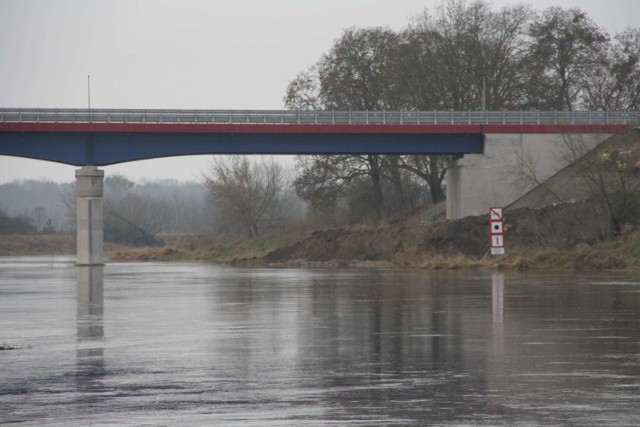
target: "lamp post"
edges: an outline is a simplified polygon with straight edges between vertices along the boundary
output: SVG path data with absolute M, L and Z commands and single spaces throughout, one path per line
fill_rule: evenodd
M 486 111 L 486 77 L 483 76 L 482 93 L 481 101 L 482 103 L 482 111 Z

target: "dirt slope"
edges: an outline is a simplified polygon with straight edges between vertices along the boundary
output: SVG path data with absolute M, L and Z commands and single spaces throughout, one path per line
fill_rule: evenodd
M 457 221 L 442 221 L 421 225 L 392 225 L 384 227 L 365 229 L 334 229 L 317 232 L 308 238 L 291 246 L 275 250 L 255 262 L 276 266 L 283 265 L 346 264 L 373 262 L 398 266 L 421 266 L 436 257 L 449 259 L 459 257 L 473 260 L 483 258 L 489 249 L 489 223 L 488 214 L 476 217 L 470 217 Z M 506 250 L 511 253 L 526 253 L 530 250 L 569 250 L 580 244 L 592 245 L 599 240 L 600 227 L 598 221 L 583 204 L 566 204 L 538 209 L 519 209 L 506 212 Z

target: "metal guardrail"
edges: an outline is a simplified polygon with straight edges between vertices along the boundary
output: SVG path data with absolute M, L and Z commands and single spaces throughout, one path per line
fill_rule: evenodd
M 212 124 L 382 124 L 401 124 L 421 125 L 452 124 L 456 125 L 473 124 L 565 124 L 579 125 L 606 124 L 640 125 L 640 111 L 408 111 L 337 111 L 315 110 L 183 110 L 133 109 L 19 109 L 0 108 L 0 122 L 71 123 L 164 123 L 171 124 L 180 123 L 195 124 L 199 123 Z

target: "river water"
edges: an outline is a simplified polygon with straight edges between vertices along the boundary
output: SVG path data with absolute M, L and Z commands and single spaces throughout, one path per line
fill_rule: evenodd
M 104 267 L 76 268 L 69 258 L 4 258 L 0 258 L 0 343 L 18 348 L 0 351 L 0 424 L 45 426 L 102 425 L 348 426 L 353 425 L 640 425 L 640 275 L 620 274 L 591 275 L 442 272 L 367 269 L 304 270 L 298 269 L 247 269 L 196 263 L 112 263 Z

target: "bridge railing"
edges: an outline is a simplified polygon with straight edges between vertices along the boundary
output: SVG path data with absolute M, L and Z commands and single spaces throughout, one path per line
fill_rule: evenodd
M 4 108 L 0 110 L 0 122 L 73 123 L 185 123 L 189 124 L 202 123 L 215 124 L 220 123 L 237 124 L 401 124 L 423 125 L 444 124 L 583 124 L 623 124 L 640 125 L 640 111 L 408 111 L 338 111 L 316 110 L 174 110 L 140 109 L 20 109 Z

